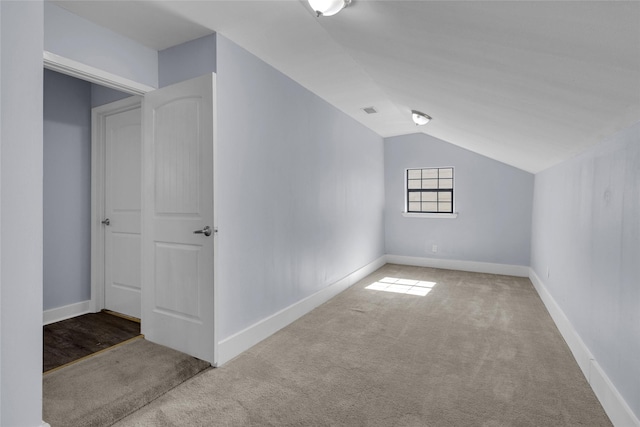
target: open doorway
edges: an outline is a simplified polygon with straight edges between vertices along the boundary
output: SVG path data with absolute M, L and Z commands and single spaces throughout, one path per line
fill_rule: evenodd
M 97 106 L 92 109 L 92 172 L 91 255 L 92 311 L 104 309 L 137 319 L 141 319 L 141 266 L 142 262 L 141 241 L 142 187 L 142 132 L 141 101 L 139 97 L 134 96 Z
M 63 320 L 65 327 L 52 341 L 45 328 L 45 345 L 53 343 L 68 349 L 79 356 L 102 349 L 109 343 L 117 343 L 120 338 L 139 334 L 140 302 L 139 256 L 140 244 L 135 242 L 136 220 L 138 236 L 140 225 L 140 98 L 130 99 L 131 95 L 49 70 L 45 70 L 44 83 L 44 165 L 43 308 L 45 325 Z M 111 105 L 115 101 L 122 111 L 115 111 L 112 120 L 105 120 L 112 138 L 102 138 L 101 142 L 108 140 L 109 151 L 101 147 L 100 152 L 109 152 L 109 156 L 101 156 L 102 172 L 109 170 L 109 202 L 105 203 L 105 182 L 96 182 L 92 165 L 97 150 L 92 145 L 92 107 Z M 123 296 L 105 298 L 104 287 L 96 293 L 94 280 L 105 280 L 104 261 L 109 258 L 108 278 L 122 288 L 128 288 L 133 297 L 126 301 Z M 109 228 L 115 232 L 105 232 L 108 226 L 100 223 L 99 235 L 92 237 L 96 215 L 103 216 L 109 207 L 110 212 L 129 219 L 116 221 L 121 226 Z M 88 315 L 104 308 L 119 312 L 138 319 L 137 334 L 134 326 L 108 316 Z M 91 256 L 96 244 L 104 245 L 99 254 Z M 93 271 L 96 257 L 101 257 L 99 271 Z M 134 147 L 123 147 L 123 140 L 134 143 Z M 129 212 L 138 209 L 137 220 Z M 101 200 L 98 209 L 103 212 L 96 211 L 95 200 Z M 113 238 L 119 233 L 127 236 L 123 239 Z M 123 206 L 121 193 L 128 205 Z M 119 273 L 118 268 L 128 269 L 123 273 Z M 124 173 L 113 173 L 121 168 Z M 121 334 L 123 328 L 128 330 L 126 334 Z M 91 333 L 101 331 L 94 337 Z M 104 161 L 113 162 L 105 166 Z
M 145 91 L 141 122 L 145 136 L 140 153 L 142 181 L 146 192 L 139 191 L 144 209 L 135 208 L 142 221 L 141 262 L 130 262 L 141 274 L 141 308 L 142 332 L 148 340 L 186 353 L 214 364 L 216 360 L 215 299 L 214 273 L 215 257 L 214 187 L 213 172 L 215 146 L 214 129 L 216 116 L 215 99 L 216 75 L 210 73 L 158 89 Z M 45 186 L 45 207 L 45 247 L 49 238 L 52 249 L 45 248 L 45 271 L 51 266 L 61 272 L 60 264 L 73 265 L 83 255 L 91 257 L 95 251 L 86 250 L 87 235 L 83 239 L 85 250 L 75 250 L 76 257 L 70 256 L 56 263 L 48 263 L 47 253 L 56 254 L 73 241 L 65 232 L 73 229 L 72 224 L 81 223 L 83 219 L 69 220 L 65 215 L 49 216 L 46 207 L 64 205 L 61 197 L 51 197 L 48 188 L 60 189 L 79 183 L 86 183 L 100 181 L 76 175 L 61 184 L 50 183 Z M 47 310 L 45 306 L 45 323 L 51 319 L 50 312 L 66 318 L 104 308 L 104 303 L 95 302 L 101 294 L 94 286 L 87 299 Z M 90 245 L 94 244 L 112 222 L 101 209 L 90 217 L 90 227 L 99 227 L 100 231 L 89 235 Z M 60 106 L 47 106 L 64 129 L 73 128 L 69 123 L 86 114 L 83 108 L 60 119 Z M 105 113 L 106 119 L 119 117 L 121 112 L 132 110 L 131 106 L 122 107 L 123 99 L 114 103 L 116 110 Z M 127 252 L 112 244 L 111 252 L 128 262 Z M 60 297 L 60 293 L 50 291 L 45 273 L 45 304 L 49 295 Z M 121 156 L 135 168 L 138 160 L 129 161 L 132 154 L 126 150 Z M 112 128 L 115 133 L 132 126 L 126 123 Z M 131 287 L 126 281 L 116 280 L 120 288 Z M 58 98 L 68 101 L 69 93 L 63 90 Z M 57 238 L 51 239 L 46 229 L 55 230 Z M 99 193 L 91 187 L 88 198 L 95 197 Z M 65 169 L 63 157 L 56 165 Z M 135 234 L 128 230 L 118 230 L 120 234 Z M 59 231 L 55 218 L 65 226 Z M 126 182 L 118 184 L 120 189 L 131 185 Z M 50 181 L 45 164 L 45 181 Z M 97 149 L 92 154 L 93 166 L 95 161 Z M 119 179 L 120 171 L 116 169 L 115 180 Z M 89 99 L 85 88 L 83 100 Z M 139 253 L 135 247 L 129 253 Z M 97 203 L 88 203 L 94 209 Z M 97 270 L 92 267 L 90 274 Z
M 142 108 L 143 143 L 142 148 L 142 199 L 142 281 L 141 310 L 142 332 L 148 340 L 170 347 L 215 364 L 216 360 L 215 286 L 214 282 L 215 246 L 214 190 L 213 169 L 214 165 L 216 109 L 216 74 L 209 73 L 156 89 L 105 71 L 45 51 L 44 56 L 44 68 L 133 94 L 145 96 Z M 61 307 L 57 314 L 64 314 L 95 310 L 100 306 L 93 302 L 94 291 L 89 300 Z M 92 216 L 93 224 L 108 219 L 104 216 L 96 222 Z

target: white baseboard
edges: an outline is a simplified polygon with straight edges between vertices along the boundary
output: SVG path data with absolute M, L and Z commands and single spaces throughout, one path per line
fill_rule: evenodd
M 293 322 L 317 307 L 353 285 L 385 264 L 385 255 L 310 296 L 301 300 L 282 310 L 231 336 L 218 343 L 218 356 L 217 367 L 222 365 L 261 341 Z
M 531 267 L 529 277 L 544 304 L 570 349 L 575 359 L 594 392 L 615 427 L 640 427 L 640 422 L 596 360 L 558 304 L 548 291 L 545 285 Z
M 481 262 L 430 258 L 395 255 L 388 254 L 386 257 L 386 263 L 445 269 L 474 272 L 525 277 L 529 276 L 529 266 L 501 264 Z
M 555 300 L 550 294 L 541 280 L 531 268 L 529 277 L 536 290 L 564 339 L 569 347 L 585 378 L 589 379 L 589 374 L 591 366 L 591 362 L 594 358 L 586 345 L 573 327 L 569 320 Z
M 91 300 L 85 301 L 65 306 L 47 310 L 43 311 L 43 324 L 46 325 L 81 315 L 86 314 L 91 312 L 90 307 Z

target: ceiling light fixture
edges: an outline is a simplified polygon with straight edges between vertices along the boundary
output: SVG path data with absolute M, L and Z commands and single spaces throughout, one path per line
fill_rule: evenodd
M 412 118 L 415 124 L 419 126 L 421 126 L 426 124 L 433 118 L 428 115 L 419 111 L 415 110 L 412 110 Z
M 346 7 L 351 3 L 351 0 L 308 0 L 311 7 L 314 11 L 318 17 L 323 16 L 331 16 L 337 14 L 341 10 Z

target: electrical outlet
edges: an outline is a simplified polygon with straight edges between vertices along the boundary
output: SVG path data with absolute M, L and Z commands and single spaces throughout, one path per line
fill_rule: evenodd
M 433 244 L 432 247 L 432 252 L 435 253 L 438 251 L 438 248 L 436 244 Z

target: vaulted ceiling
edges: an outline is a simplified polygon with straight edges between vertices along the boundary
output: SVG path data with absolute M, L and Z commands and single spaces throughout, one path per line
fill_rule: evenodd
M 158 51 L 214 32 L 235 42 L 383 137 L 421 132 L 528 171 L 535 173 L 581 152 L 610 135 L 640 120 L 640 1 L 456 1 L 354 0 L 350 6 L 333 17 L 316 17 L 305 0 L 271 1 L 112 1 L 53 1 L 74 13 Z M 428 125 L 416 128 L 409 114 L 413 108 L 434 117 Z M 364 107 L 375 107 L 377 114 L 365 114 Z

